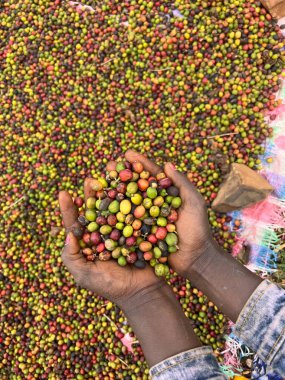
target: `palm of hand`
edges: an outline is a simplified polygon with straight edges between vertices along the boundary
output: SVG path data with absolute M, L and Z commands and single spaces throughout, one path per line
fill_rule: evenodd
M 78 277 L 75 276 L 76 281 L 79 285 L 92 291 L 119 304 L 123 300 L 127 299 L 142 289 L 160 282 L 161 281 L 154 273 L 152 269 L 148 267 L 143 270 L 138 269 L 132 266 L 120 267 L 115 261 L 102 262 L 99 261 L 95 262 L 87 262 L 83 271 L 81 271 Z
M 91 263 L 85 260 L 80 251 L 79 243 L 76 238 L 72 234 L 71 241 L 65 248 L 62 257 L 64 262 L 78 284 L 103 296 L 120 304 L 120 300 L 127 299 L 137 292 L 152 285 L 160 285 L 162 280 L 157 277 L 151 267 L 140 270 L 132 266 L 120 267 L 115 261 Z M 165 172 L 179 189 L 182 200 L 182 206 L 179 212 L 179 218 L 176 224 L 177 230 L 179 237 L 179 250 L 169 256 L 169 261 L 174 270 L 178 273 L 183 275 L 192 264 L 205 250 L 211 241 L 209 225 L 204 200 L 187 178 L 186 176 L 172 168 L 168 163 L 165 167 Z M 78 211 L 72 200 L 70 195 L 65 191 L 60 193 L 59 200 L 60 206 L 65 227 L 68 228 L 77 223 Z M 144 168 L 154 176 L 163 170 L 145 157 L 133 151 L 128 151 L 124 157 L 131 162 L 139 161 L 143 164 Z M 84 191 L 85 199 L 94 195 L 89 185 L 89 180 L 87 179 L 84 185 Z
M 120 267 L 116 262 L 112 261 L 105 262 L 97 261 L 94 263 L 86 260 L 81 253 L 79 242 L 73 234 L 69 238 L 69 242 L 65 247 L 62 254 L 63 261 L 69 271 L 73 276 L 77 284 L 111 300 L 120 303 L 120 300 L 130 297 L 138 291 L 151 285 L 158 284 L 162 281 L 155 275 L 153 270 L 149 267 L 143 270 L 138 269 L 130 266 L 124 267 Z M 59 199 L 60 207 L 65 228 L 68 230 L 72 227 L 78 225 L 78 210 L 68 192 L 62 191 L 59 195 Z M 90 187 L 90 179 L 85 179 L 84 188 L 85 200 L 94 194 Z

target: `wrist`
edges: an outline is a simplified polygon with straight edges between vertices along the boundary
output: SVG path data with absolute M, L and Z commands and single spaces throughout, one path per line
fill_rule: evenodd
M 116 302 L 121 309 L 122 309 L 124 313 L 130 315 L 139 308 L 140 308 L 149 303 L 161 299 L 164 295 L 163 289 L 168 288 L 167 284 L 162 278 L 160 280 L 153 284 L 142 288 L 131 294 L 122 297 L 118 300 Z
M 201 276 L 207 272 L 212 270 L 212 268 L 216 266 L 219 256 L 223 250 L 213 238 L 209 238 L 201 248 L 190 262 L 187 268 L 187 277 L 191 276 L 192 280 L 195 279 L 195 282 L 200 282 Z
M 167 285 L 164 280 L 159 283 L 145 288 L 128 298 L 122 306 L 122 308 L 142 347 L 149 366 L 152 366 L 170 357 L 201 345 L 192 328 L 192 323 L 185 315 L 171 288 Z
M 194 250 L 188 251 L 185 255 L 184 251 L 182 256 L 177 264 L 177 262 L 173 266 L 174 270 L 181 275 L 186 278 L 188 278 L 196 273 L 199 274 L 203 270 L 202 267 L 205 260 L 205 257 L 209 258 L 209 253 L 214 251 L 219 248 L 219 247 L 213 238 L 210 236 L 206 238 L 202 244 L 200 243 L 198 248 Z M 179 268 L 175 267 L 179 266 Z M 171 255 L 170 258 L 171 260 Z
M 201 290 L 219 307 L 222 312 L 228 316 L 231 320 L 235 322 L 248 299 L 260 283 L 262 279 L 250 271 L 224 250 L 213 240 L 206 251 L 201 254 L 189 268 L 187 276 L 191 283 Z

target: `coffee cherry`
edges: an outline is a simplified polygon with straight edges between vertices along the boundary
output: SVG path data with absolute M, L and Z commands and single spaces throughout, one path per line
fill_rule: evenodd
M 102 242 L 97 245 L 96 246 L 96 252 L 99 253 L 103 252 L 105 249 L 105 244 Z
M 99 229 L 99 225 L 95 222 L 92 222 L 88 224 L 87 229 L 89 232 L 93 232 L 98 230 Z
M 137 254 L 135 252 L 131 252 L 127 257 L 126 255 L 126 259 L 127 263 L 132 264 L 134 264 L 137 260 Z
M 117 192 L 115 189 L 112 189 L 108 191 L 108 198 L 113 199 L 115 199 L 118 193 Z
M 102 199 L 99 205 L 99 211 L 104 211 L 108 210 L 110 204 L 118 201 L 114 201 L 112 202 L 112 200 L 108 198 L 104 198 L 106 199 Z
M 134 162 L 132 165 L 132 167 L 133 171 L 140 174 L 144 169 L 142 164 L 139 162 Z
M 107 224 L 107 220 L 103 215 L 99 215 L 96 219 L 96 223 L 101 226 L 102 225 L 103 225 Z
M 153 244 L 157 243 L 157 239 L 158 240 L 156 236 L 154 234 L 150 234 L 147 236 L 147 240 L 151 243 Z
M 96 199 L 93 197 L 91 197 L 87 199 L 86 203 L 86 207 L 89 209 L 94 209 L 96 205 Z
M 159 216 L 161 217 L 158 217 L 156 222 L 158 226 L 164 227 L 167 226 L 167 219 L 165 217 Z M 176 227 L 175 229 L 175 225 L 171 225 L 174 226 L 174 230 L 172 231 L 168 231 L 171 232 L 175 231 Z
M 127 238 L 131 236 L 132 236 L 133 232 L 133 227 L 129 225 L 128 225 L 124 227 L 123 232 L 123 236 Z
M 132 224 L 133 229 L 136 230 L 140 230 L 142 225 L 142 224 L 141 220 L 137 219 L 135 219 Z
M 92 232 L 90 236 L 90 241 L 93 245 L 97 245 L 102 242 L 101 236 L 99 232 Z
M 161 196 L 156 197 L 153 201 L 153 205 L 156 206 L 161 207 L 164 203 L 164 198 Z
M 81 197 L 76 197 L 74 200 L 74 204 L 79 208 L 81 208 L 83 206 L 84 202 L 83 198 Z
M 116 167 L 116 171 L 119 173 L 123 170 L 127 169 L 126 168 L 125 163 L 121 161 L 119 162 L 117 162 Z
M 167 229 L 164 227 L 159 227 L 156 232 L 155 235 L 158 240 L 162 240 L 166 239 L 166 243 L 169 245 L 174 245 L 168 243 L 166 238 L 169 234 L 167 233 Z M 171 237 L 168 237 L 168 241 L 172 240 L 171 239 Z
M 143 221 L 144 225 L 151 226 L 155 225 L 155 220 L 152 218 L 145 218 Z
M 151 199 L 153 199 L 157 197 L 157 190 L 154 188 L 149 187 L 147 190 L 147 196 Z
M 157 174 L 156 177 L 157 181 L 158 181 L 162 180 L 166 178 L 166 174 L 163 172 L 161 172 Z
M 121 232 L 119 230 L 115 229 L 114 228 L 110 234 L 110 239 L 115 240 L 113 241 L 117 241 L 119 240 L 121 236 Z
M 158 259 L 160 258 L 162 254 L 161 250 L 157 247 L 156 246 L 153 250 L 154 254 L 154 256 L 157 260 Z
M 145 252 L 144 251 L 144 256 L 143 254 L 144 260 L 149 261 L 153 259 L 153 252 L 149 251 Z
M 115 226 L 117 222 L 117 218 L 114 214 L 110 214 L 109 216 L 108 214 L 107 220 L 107 224 L 111 226 Z
M 114 259 L 118 259 L 121 255 L 121 249 L 120 247 L 116 247 L 112 252 L 112 254 L 111 254 Z
M 126 193 L 127 185 L 125 184 L 126 183 L 120 182 L 117 187 L 117 189 L 116 189 L 118 193 L 124 194 Z
M 87 210 L 86 210 L 85 214 L 85 218 L 89 221 L 94 222 L 96 220 L 96 216 L 97 216 L 95 211 L 89 209 Z
M 127 265 L 127 261 L 125 257 L 124 256 L 120 256 L 118 259 L 118 264 L 121 266 L 126 266 Z
M 110 234 L 112 230 L 112 227 L 108 225 L 105 225 L 101 226 L 99 231 L 100 231 L 101 234 L 106 235 Z
M 129 236 L 131 237 L 127 237 L 126 240 L 126 245 L 127 247 L 131 247 L 135 245 L 136 243 L 136 237 L 134 236 Z
M 125 215 L 129 214 L 131 210 L 131 202 L 128 200 L 123 200 L 120 204 L 120 212 Z
M 167 191 L 167 194 L 171 196 L 176 197 L 179 195 L 179 189 L 175 186 L 172 186 L 168 187 L 166 191 Z
M 169 188 L 172 184 L 172 181 L 168 178 L 163 178 L 165 179 L 161 179 L 159 182 L 159 184 L 160 188 L 165 189 Z
M 135 205 L 139 205 L 141 204 L 143 200 L 142 195 L 137 193 L 138 194 L 134 194 L 131 198 L 131 202 Z
M 180 207 L 182 203 L 182 201 L 180 197 L 174 197 L 171 202 L 171 206 L 176 209 Z
M 165 274 L 165 265 L 161 264 L 156 264 L 154 268 L 155 270 L 155 274 L 158 276 L 164 276 Z
M 120 208 L 120 203 L 116 200 L 113 201 L 109 204 L 108 209 L 111 213 L 115 214 L 115 213 L 119 212 Z
M 146 266 L 147 265 L 145 261 L 141 260 L 137 260 L 134 264 L 135 267 L 139 269 L 144 269 Z
M 173 223 L 177 221 L 178 219 L 178 214 L 176 210 L 173 209 L 169 212 L 171 213 L 167 216 L 167 220 L 171 223 Z
M 176 246 L 178 243 L 178 239 L 176 234 L 174 233 L 167 233 L 166 240 L 165 238 L 166 243 L 170 246 Z
M 138 183 L 138 187 L 140 191 L 146 191 L 149 186 L 149 182 L 145 179 L 141 179 L 143 178 L 139 179 L 137 185 Z
M 111 179 L 115 179 L 118 178 L 118 172 L 115 170 L 111 170 L 108 174 Z
M 135 182 L 130 182 L 127 186 L 127 192 L 131 194 L 135 194 L 138 190 L 138 184 Z
M 148 179 L 150 177 L 150 173 L 144 170 L 144 172 L 143 170 L 140 174 L 140 178 L 144 179 Z
M 150 216 L 155 218 L 159 216 L 160 212 L 160 210 L 158 206 L 152 206 L 149 211 Z
M 99 253 L 99 260 L 102 261 L 109 261 L 111 258 L 111 253 L 108 251 L 105 250 Z
M 143 205 L 146 209 L 150 209 L 153 204 L 152 200 L 149 198 L 145 198 L 143 201 Z
M 107 239 L 106 241 L 105 239 L 105 248 L 109 251 L 113 251 L 117 246 L 117 242 L 111 239 Z
M 143 217 L 144 216 L 146 211 L 144 207 L 145 206 L 140 205 L 136 207 L 134 211 L 134 214 L 135 218 L 139 219 Z
M 96 179 L 92 179 L 92 181 L 90 185 L 90 186 L 92 189 L 93 190 L 97 192 L 98 191 L 102 190 L 103 188 L 103 184 L 97 180 Z
M 106 188 L 108 187 L 108 183 L 105 178 L 101 177 L 99 177 L 98 180 L 99 184 L 100 182 L 102 186 L 102 190 L 104 188 Z
M 152 244 L 150 242 L 144 241 L 139 244 L 139 248 L 142 252 L 146 252 L 151 250 L 152 248 Z
M 125 169 L 119 172 L 119 174 L 120 180 L 124 182 L 130 181 L 133 177 L 133 176 L 132 172 L 128 169 Z

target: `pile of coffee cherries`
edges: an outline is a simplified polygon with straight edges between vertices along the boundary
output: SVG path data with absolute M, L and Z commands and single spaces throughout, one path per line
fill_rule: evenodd
M 279 88 L 284 46 L 279 26 L 256 0 L 222 1 L 189 0 L 157 1 L 137 0 L 81 0 L 88 8 L 79 9 L 79 3 L 59 0 L 6 0 L 0 2 L 0 191 L 0 327 L 0 379 L 44 379 L 149 380 L 148 367 L 139 344 L 134 344 L 132 354 L 121 340 L 123 332 L 133 334 L 123 314 L 116 305 L 76 286 L 60 258 L 64 242 L 64 234 L 57 197 L 60 190 L 66 190 L 83 205 L 83 183 L 85 176 L 94 177 L 103 171 L 108 161 L 117 159 L 129 148 L 145 153 L 159 164 L 169 160 L 185 173 L 203 196 L 209 207 L 215 197 L 228 165 L 233 162 L 244 163 L 255 169 L 259 167 L 265 138 L 273 132 L 264 117 L 264 111 L 273 111 L 278 104 L 275 94 Z M 171 269 L 169 279 L 186 315 L 193 320 L 201 341 L 216 350 L 222 347 L 224 318 L 189 282 L 176 276 Z M 217 214 L 209 208 L 209 218 L 215 240 L 230 253 L 235 242 L 235 235 L 240 225 L 239 221 L 231 222 L 231 215 Z M 81 249 L 93 248 L 90 243 Z
M 163 172 L 153 176 L 146 170 L 140 162 L 133 163 L 120 161 L 121 162 L 113 162 L 112 170 L 108 171 L 105 178 L 101 177 L 92 180 L 90 186 L 94 192 L 94 196 L 87 198 L 85 210 L 80 215 L 78 219 L 81 225 L 85 226 L 85 231 L 80 242 L 83 253 L 90 262 L 97 259 L 104 261 L 115 259 L 121 267 L 131 264 L 140 269 L 146 268 L 147 262 L 154 268 L 156 275 L 161 276 L 170 274 L 167 264 L 169 254 L 177 252 L 178 246 L 178 240 L 175 223 L 178 218 L 178 210 L 182 202 L 179 194 L 179 190 Z

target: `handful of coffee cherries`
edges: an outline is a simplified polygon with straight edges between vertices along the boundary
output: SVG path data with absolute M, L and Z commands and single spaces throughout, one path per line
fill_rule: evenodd
M 178 238 L 175 223 L 178 218 L 178 210 L 182 203 L 178 188 L 174 186 L 171 180 L 162 172 L 153 177 L 146 171 L 140 162 L 131 163 L 127 161 L 113 162 L 104 176 L 91 180 L 91 187 L 94 192 L 94 196 L 87 198 L 85 204 L 85 208 L 80 214 L 78 220 L 84 228 L 84 232 L 80 242 L 83 254 L 88 261 L 102 260 L 100 261 L 116 260 L 120 266 L 133 265 L 137 268 L 144 269 L 148 262 L 154 269 L 157 276 L 165 276 L 170 272 L 167 264 L 169 255 L 177 251 L 178 247 Z

